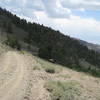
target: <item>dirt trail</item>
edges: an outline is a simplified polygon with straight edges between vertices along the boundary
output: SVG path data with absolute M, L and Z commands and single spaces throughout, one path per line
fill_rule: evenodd
M 18 52 L 11 51 L 9 52 L 5 53 L 7 54 L 2 55 L 2 59 L 0 59 L 0 100 L 23 100 L 24 96 L 24 95 L 29 84 L 29 82 L 30 78 L 29 78 L 31 73 L 29 69 L 28 71 L 28 67 L 26 61 L 26 57 L 25 59 L 24 55 L 19 54 Z
M 43 65 L 38 62 L 35 57 L 27 53 L 23 54 L 20 53 L 16 51 L 10 51 L 6 53 L 5 53 L 0 56 L 0 100 L 51 100 L 50 94 L 46 89 L 44 86 L 45 82 L 47 82 L 51 80 L 56 81 L 61 81 L 63 82 L 68 81 L 72 81 L 72 80 L 76 82 L 80 83 L 80 85 L 88 92 L 83 95 L 88 94 L 85 96 L 89 96 L 90 99 L 86 99 L 88 100 L 100 100 L 100 79 L 87 75 L 84 73 L 74 71 L 67 68 L 63 68 L 61 71 L 61 72 L 53 74 L 47 73 L 42 67 Z M 39 68 L 41 69 L 38 69 Z
M 44 86 L 45 79 L 49 76 L 46 75 L 46 72 L 42 71 L 35 70 L 31 69 L 38 64 L 37 63 L 34 58 L 34 57 L 27 54 L 22 54 L 18 52 L 14 51 L 10 51 L 6 53 L 1 55 L 0 58 L 0 100 L 50 100 L 49 94 L 43 86 Z

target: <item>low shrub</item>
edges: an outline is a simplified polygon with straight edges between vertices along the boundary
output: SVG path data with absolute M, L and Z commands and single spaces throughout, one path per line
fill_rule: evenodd
M 62 71 L 63 67 L 62 67 L 59 65 L 52 63 L 49 62 L 45 60 L 41 59 L 37 57 L 35 58 L 37 62 L 41 64 L 41 67 L 48 73 L 58 73 Z
M 48 82 L 45 84 L 45 88 L 49 91 L 51 95 L 50 95 L 52 100 L 80 100 L 80 97 L 82 93 L 82 89 L 80 88 L 82 88 L 79 83 L 78 83 L 74 81 L 67 82 L 53 81 L 49 81 L 51 82 Z
M 44 70 L 48 73 L 55 73 L 55 69 L 51 68 L 49 68 Z

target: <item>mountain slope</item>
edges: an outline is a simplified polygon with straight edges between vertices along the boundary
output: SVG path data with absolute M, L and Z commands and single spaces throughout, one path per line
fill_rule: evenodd
M 100 79 L 86 74 L 81 72 L 77 72 L 59 65 L 48 62 L 32 55 L 26 52 L 8 51 L 9 52 L 5 52 L 0 55 L 0 96 L 0 100 L 51 100 L 55 99 L 54 100 L 60 99 L 59 100 L 68 100 L 99 100 L 100 98 L 99 92 L 100 90 Z M 49 70 L 54 70 L 54 72 L 53 73 Z
M 12 14 L 4 9 L 0 8 L 0 16 L 4 16 L 4 18 L 7 18 L 7 22 L 5 19 L 2 26 L 1 24 L 1 28 L 7 33 L 7 39 L 6 43 L 11 46 L 18 49 L 24 49 L 22 48 L 21 48 L 19 40 L 20 41 L 24 43 L 29 45 L 27 47 L 30 52 L 30 46 L 36 46 L 39 50 L 40 51 L 38 53 L 40 57 L 48 60 L 52 59 L 53 61 L 54 62 L 71 68 L 81 70 L 85 70 L 86 72 L 85 68 L 87 68 L 91 73 L 91 70 L 95 70 L 97 71 L 93 72 L 98 75 L 98 70 L 94 69 L 100 67 L 100 54 L 92 50 L 90 50 L 85 46 L 79 42 L 79 41 L 72 38 L 68 36 L 63 35 L 61 32 L 53 30 L 53 29 L 46 27 L 42 25 L 40 25 L 36 23 L 32 23 L 25 21 L 27 20 L 21 19 L 15 15 Z M 84 62 L 89 63 L 89 66 L 87 67 L 80 64 L 83 64 L 79 62 Z M 15 34 L 14 29 L 15 31 L 14 26 L 17 28 L 15 29 L 20 29 L 18 30 L 17 30 Z M 19 35 L 19 30 L 22 30 L 20 34 Z M 92 69 L 92 65 L 96 67 L 94 68 L 93 67 Z M 8 21 L 9 18 L 9 23 Z M 22 43 L 21 45 L 23 45 Z M 37 49 L 36 51 L 38 51 Z M 26 33 L 28 34 L 25 34 Z M 31 51 L 32 53 L 32 50 Z

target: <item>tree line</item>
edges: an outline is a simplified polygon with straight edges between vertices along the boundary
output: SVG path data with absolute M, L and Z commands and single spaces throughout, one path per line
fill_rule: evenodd
M 99 53 L 92 50 L 90 50 L 85 46 L 81 44 L 78 40 L 74 39 L 69 36 L 65 35 L 58 31 L 56 31 L 49 27 L 47 27 L 43 25 L 37 24 L 39 23 L 34 23 L 28 22 L 24 19 L 21 19 L 15 15 L 4 9 L 0 8 L 0 15 L 2 15 L 6 16 L 11 19 L 13 24 L 14 24 L 18 27 L 26 31 L 28 34 L 25 38 L 21 39 L 25 42 L 31 45 L 37 45 L 35 46 L 39 47 L 39 56 L 42 58 L 47 59 L 45 60 L 53 59 L 54 62 L 62 65 L 67 66 L 72 68 L 81 67 L 79 63 L 80 58 L 81 59 L 86 61 L 90 63 L 99 68 L 100 66 L 100 55 Z M 12 28 L 8 28 L 10 29 Z M 12 30 L 8 30 L 10 31 Z

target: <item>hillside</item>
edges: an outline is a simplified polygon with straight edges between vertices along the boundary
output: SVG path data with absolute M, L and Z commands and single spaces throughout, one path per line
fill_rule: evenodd
M 99 92 L 100 90 L 100 78 L 97 78 L 89 75 L 85 73 L 75 71 L 60 65 L 54 64 L 37 57 L 32 55 L 29 53 L 25 51 L 18 51 L 6 49 L 9 47 L 4 46 L 2 49 L 3 44 L 2 47 L 0 44 L 0 50 L 2 53 L 0 55 L 0 100 L 99 100 L 100 98 Z
M 20 19 L 18 17 L 3 9 L 1 9 L 0 12 L 0 100 L 100 100 L 100 70 L 99 68 L 100 54 L 92 50 L 89 50 L 86 46 L 82 45 L 79 41 L 72 38 L 64 35 L 58 31 L 54 31 L 53 29 L 34 23 L 30 23 Z M 40 59 L 43 58 L 45 59 Z
M 100 45 L 96 44 L 89 43 L 85 41 L 79 40 L 80 42 L 81 43 L 86 46 L 89 48 L 87 49 L 93 50 L 100 53 Z
M 52 62 L 66 66 L 79 71 L 83 71 L 91 73 L 96 76 L 100 76 L 99 72 L 100 62 L 100 55 L 98 52 L 88 49 L 87 46 L 84 45 L 79 42 L 79 41 L 72 38 L 68 36 L 63 35 L 61 32 L 57 31 L 54 30 L 45 26 L 35 23 L 27 22 L 27 21 L 16 16 L 4 9 L 0 8 L 0 20 L 1 18 L 0 26 L 1 36 L 3 36 L 3 42 L 8 45 L 19 50 L 25 50 L 37 55 L 38 53 L 38 56 L 49 61 L 52 60 Z M 4 40 L 5 38 L 5 42 Z

